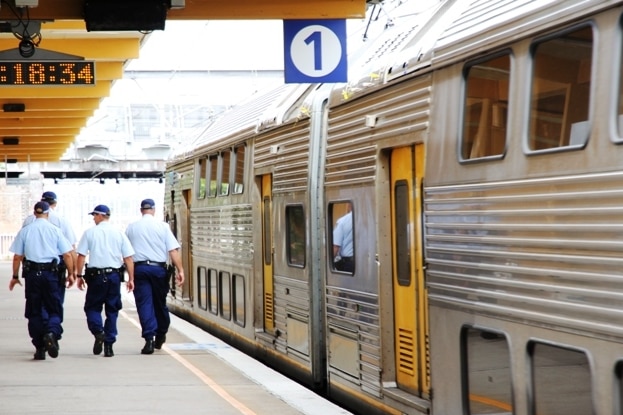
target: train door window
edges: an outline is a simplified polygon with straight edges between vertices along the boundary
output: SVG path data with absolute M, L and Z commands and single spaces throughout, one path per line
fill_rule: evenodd
M 219 309 L 221 317 L 227 320 L 231 320 L 231 312 L 230 279 L 230 272 L 220 272 L 219 285 Z
M 588 139 L 589 131 L 589 103 L 591 84 L 593 33 L 591 25 L 568 31 L 532 45 L 533 69 L 529 131 L 529 150 L 538 151 L 567 147 L 583 147 Z
M 581 351 L 533 341 L 528 346 L 528 351 L 531 359 L 533 400 L 530 405 L 534 408 L 531 413 L 538 414 L 554 414 L 577 415 L 594 414 L 595 412 L 592 404 L 591 371 L 587 355 Z
M 207 298 L 208 296 L 208 289 L 206 267 L 198 267 L 197 272 L 198 277 L 197 282 L 197 288 L 198 290 L 197 295 L 199 309 L 200 308 L 204 310 L 207 310 L 208 304 Z
M 211 155 L 208 159 L 208 172 L 207 183 L 209 183 L 209 188 L 207 189 L 207 193 L 208 197 L 215 197 L 217 193 L 217 183 L 218 161 L 218 155 Z
M 350 274 L 354 274 L 355 262 L 354 229 L 354 215 L 351 201 L 345 202 L 336 202 L 329 205 L 329 213 L 331 242 L 330 257 L 333 270 Z
M 198 174 L 194 177 L 198 177 L 199 179 L 197 182 L 197 199 L 204 199 L 206 196 L 206 187 L 207 165 L 207 159 L 201 158 L 198 161 L 197 168 Z
M 306 243 L 306 231 L 304 211 L 303 206 L 298 205 L 294 206 L 286 206 L 286 246 L 288 265 L 296 267 L 305 267 Z
M 229 195 L 230 174 L 231 168 L 232 157 L 231 156 L 232 150 L 228 149 L 221 152 L 221 171 L 220 184 L 218 187 L 219 191 L 218 196 L 225 196 Z
M 618 401 L 618 410 L 617 415 L 623 415 L 623 361 L 619 361 L 615 367 L 615 371 L 617 382 L 616 389 L 617 387 L 618 393 L 614 395 Z
M 217 270 L 213 269 L 209 269 L 208 272 L 208 299 L 207 297 L 208 303 L 208 307 L 209 311 L 213 314 L 218 314 L 218 274 Z
M 272 233 L 271 210 L 271 199 L 268 197 L 264 197 L 263 202 L 263 242 L 264 264 L 267 265 L 272 265 Z
M 396 234 L 397 280 L 399 285 L 408 287 L 411 283 L 410 240 L 410 226 L 409 209 L 409 195 L 408 182 L 405 180 L 398 180 L 395 185 L 395 199 L 394 204 L 395 208 Z
M 244 189 L 244 177 L 245 157 L 245 153 L 246 147 L 244 145 L 234 148 L 234 161 L 233 165 L 234 171 L 233 177 L 234 177 L 232 192 L 232 194 L 242 194 Z
M 507 120 L 509 96 L 510 65 L 511 61 L 509 53 L 469 64 L 464 70 L 465 86 L 465 94 L 463 117 L 463 130 L 461 144 L 461 160 L 467 160 L 495 156 L 501 156 L 505 151 L 507 131 Z
M 245 326 L 245 305 L 245 289 L 244 276 L 237 274 L 233 274 L 233 283 L 232 287 L 233 291 L 233 295 L 232 296 L 234 300 L 233 315 L 235 323 L 243 327 Z
M 489 414 L 514 413 L 513 407 L 511 377 L 509 344 L 505 336 L 496 332 L 469 327 L 464 327 L 461 334 L 461 343 L 463 374 L 462 382 L 465 387 L 461 389 L 466 393 L 463 397 L 464 407 L 468 409 L 467 414 L 472 415 Z

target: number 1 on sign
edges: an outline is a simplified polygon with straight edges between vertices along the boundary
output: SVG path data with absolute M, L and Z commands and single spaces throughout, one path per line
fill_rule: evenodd
M 310 25 L 300 30 L 293 38 L 290 48 L 291 59 L 298 70 L 306 76 L 315 78 L 327 75 L 334 71 L 339 64 L 342 54 L 342 46 L 340 40 L 335 33 L 325 26 L 317 25 Z
M 313 42 L 314 50 L 314 70 L 322 70 L 322 37 L 321 32 L 315 31 L 305 39 L 305 43 L 308 45 Z

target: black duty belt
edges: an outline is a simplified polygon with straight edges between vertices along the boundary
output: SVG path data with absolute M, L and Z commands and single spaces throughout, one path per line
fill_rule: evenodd
M 56 268 L 58 264 L 54 263 L 40 263 L 32 261 L 26 260 L 24 263 L 25 268 L 26 268 L 31 271 L 50 271 Z
M 86 270 L 85 275 L 89 276 L 96 275 L 101 275 L 115 273 L 120 273 L 122 269 L 123 268 L 101 268 L 88 267 Z
M 136 266 L 141 265 L 158 266 L 162 267 L 166 267 L 166 262 L 159 262 L 147 260 L 148 261 L 138 261 L 134 262 L 135 267 Z

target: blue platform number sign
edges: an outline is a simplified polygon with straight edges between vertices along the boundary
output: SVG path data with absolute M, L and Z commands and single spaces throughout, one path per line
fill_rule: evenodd
M 346 20 L 342 19 L 333 19 L 331 20 L 284 20 L 285 76 L 285 83 L 322 83 L 347 82 L 346 24 Z

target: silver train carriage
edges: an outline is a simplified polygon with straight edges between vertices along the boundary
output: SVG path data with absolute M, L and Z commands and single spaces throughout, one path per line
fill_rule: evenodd
M 392 51 L 359 61 L 366 74 L 342 86 L 285 86 L 227 115 L 207 131 L 207 139 L 169 163 L 167 174 L 167 214 L 183 243 L 189 278 L 182 290 L 173 290 L 169 303 L 177 313 L 218 334 L 361 414 L 623 414 L 623 272 L 622 268 L 623 158 L 623 5 L 616 1 L 534 0 L 443 1 L 393 31 Z M 332 248 L 335 221 L 352 208 L 354 249 L 352 270 L 342 270 Z

